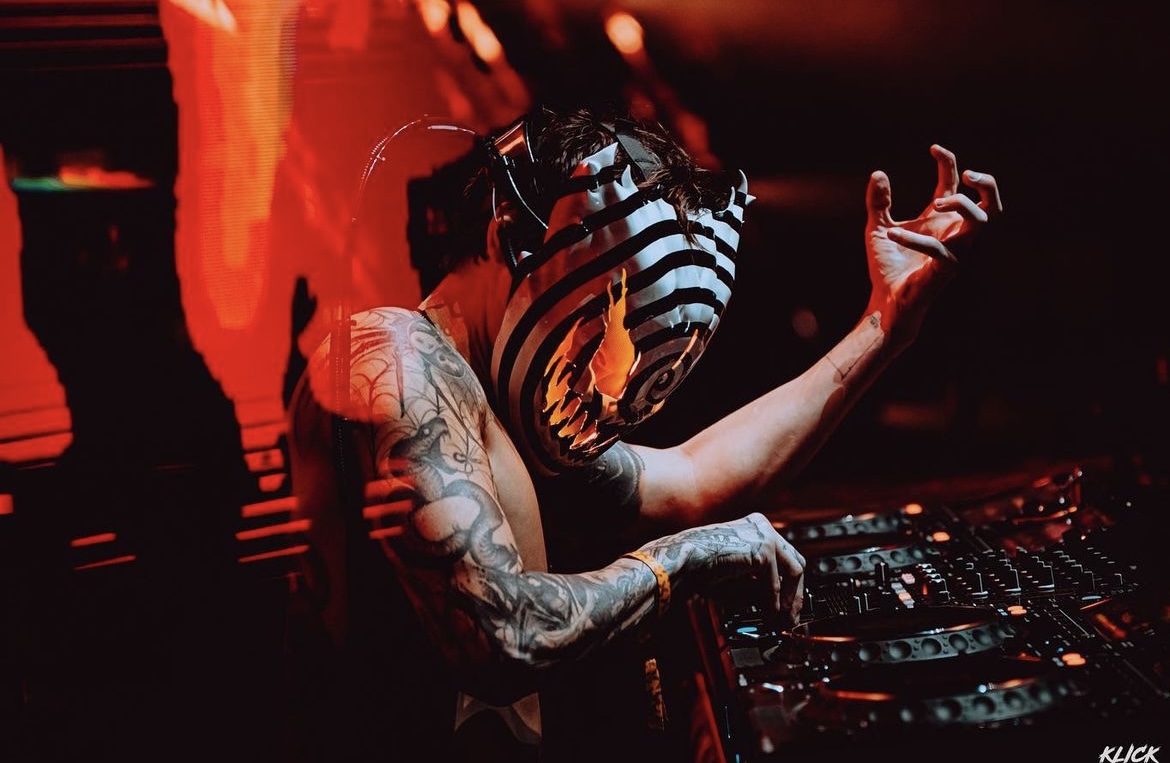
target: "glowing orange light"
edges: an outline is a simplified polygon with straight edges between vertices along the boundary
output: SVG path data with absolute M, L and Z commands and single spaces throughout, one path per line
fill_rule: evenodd
M 258 480 L 258 484 L 259 490 L 263 493 L 272 493 L 283 487 L 286 477 L 284 474 L 279 473 L 261 476 Z
M 589 388 L 600 400 L 599 420 L 613 415 L 639 359 L 635 346 L 624 324 L 626 313 L 626 274 L 623 269 L 617 296 L 609 291 L 609 303 L 603 317 L 604 331 L 602 340 L 586 368 L 589 374 Z M 591 421 L 580 396 L 571 393 L 570 379 L 575 366 L 569 358 L 574 336 L 582 320 L 578 320 L 557 347 L 546 369 L 547 384 L 543 412 L 550 414 L 549 422 L 559 438 L 573 438 L 570 448 L 581 448 L 596 440 L 599 434 L 595 421 Z
M 132 562 L 136 560 L 136 555 L 129 554 L 101 561 L 76 566 L 72 569 L 76 571 L 82 571 Z
M 1115 640 L 1122 640 L 1126 638 L 1128 634 L 1125 628 L 1120 626 L 1103 613 L 1096 613 L 1094 619 L 1098 628 L 1106 632 L 1109 637 Z
M 366 506 L 362 510 L 363 518 L 370 520 L 391 516 L 405 517 L 411 510 L 413 506 L 413 502 L 408 499 L 391 502 L 382 503 Z
M 555 427 L 574 413 L 579 402 L 576 398 L 565 402 L 569 389 L 569 375 L 573 365 L 567 358 L 576 331 L 580 324 L 579 319 L 566 335 L 555 351 L 552 359 L 546 369 L 546 373 L 550 381 L 546 390 L 544 412 L 553 411 L 550 420 Z
M 252 451 L 269 448 L 275 445 L 286 430 L 286 425 L 282 422 L 271 424 L 244 428 L 241 434 L 241 441 L 243 448 L 247 451 Z
M 908 503 L 903 508 L 903 513 L 907 515 L 919 515 L 923 513 L 924 509 L 922 505 L 917 503 Z
M 284 459 L 282 451 L 277 448 L 271 448 L 262 451 L 249 453 L 245 453 L 245 460 L 249 470 L 253 472 L 265 471 L 275 469 L 280 469 L 284 467 Z
M 601 392 L 611 398 L 618 399 L 624 394 L 628 380 L 638 360 L 636 348 L 624 324 L 627 312 L 626 295 L 626 272 L 622 270 L 619 296 L 615 299 L 611 296 L 610 305 L 604 318 L 605 330 L 603 339 L 590 363 L 590 369 L 593 373 L 595 386 Z
M 1071 666 L 1082 666 L 1086 664 L 1086 659 L 1081 654 L 1074 652 L 1071 652 L 1061 655 L 1061 661 L 1065 664 Z
M 37 460 L 56 456 L 61 454 L 72 442 L 73 437 L 71 431 L 62 434 L 50 435 L 0 443 L 0 462 L 17 463 Z
M 456 7 L 456 12 L 460 27 L 466 35 L 476 54 L 485 62 L 492 63 L 500 59 L 502 55 L 502 47 L 494 33 L 482 19 L 477 9 L 470 2 L 459 2 Z
M 1007 611 L 1010 615 L 1017 616 L 1021 616 L 1027 614 L 1027 609 L 1023 605 L 1015 604 L 1007 607 Z
M 867 702 L 879 702 L 888 701 L 894 699 L 895 695 L 890 693 L 879 691 L 865 691 L 839 690 L 834 694 L 842 699 L 857 700 Z
M 606 19 L 605 27 L 608 38 L 617 50 L 624 55 L 631 55 L 643 50 L 643 29 L 640 23 L 631 15 L 625 12 L 615 12 Z
M 0 494 L 0 515 L 10 515 L 14 513 L 14 507 L 13 496 L 9 494 Z
M 238 25 L 234 16 L 223 0 L 170 0 L 174 5 L 184 9 L 203 22 L 216 29 L 234 34 L 238 31 Z
M 299 532 L 307 532 L 310 528 L 310 519 L 302 519 L 279 524 L 236 532 L 236 540 L 243 541 L 251 540 L 278 535 Z
M 307 552 L 309 547 L 306 543 L 288 548 L 241 557 L 238 558 L 237 563 L 244 564 L 295 555 Z
M 932 533 L 930 537 L 933 542 L 939 543 L 943 543 L 950 540 L 951 538 L 950 534 L 946 531 L 940 530 Z
M 58 177 L 64 186 L 83 188 L 108 189 L 128 189 L 145 188 L 153 186 L 153 182 L 132 172 L 123 170 L 111 171 L 99 167 L 87 165 L 62 165 L 58 172 Z
M 450 4 L 445 0 L 417 0 L 416 6 L 425 27 L 433 35 L 437 35 L 445 30 L 449 21 L 451 10 Z
M 116 533 L 103 533 L 72 539 L 70 545 L 75 548 L 82 547 L 104 543 L 113 542 L 116 538 Z
M 294 495 L 281 498 L 249 504 L 242 507 L 241 516 L 245 518 L 249 518 L 268 515 L 285 511 L 293 511 L 296 507 L 296 500 Z

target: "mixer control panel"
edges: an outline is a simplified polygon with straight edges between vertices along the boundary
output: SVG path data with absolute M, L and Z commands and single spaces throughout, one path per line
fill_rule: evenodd
M 705 671 L 706 700 L 716 711 L 725 759 L 747 762 L 815 752 L 822 761 L 837 751 L 843 761 L 886 744 L 894 751 L 908 739 L 993 751 L 1025 732 L 1047 740 L 1096 728 L 1162 729 L 1153 719 L 1170 720 L 1170 590 L 1147 553 L 1157 512 L 1170 510 L 1156 494 L 1121 491 L 1113 479 L 1076 468 L 1030 479 L 1007 490 L 972 498 L 899 502 L 880 506 L 777 510 L 773 524 L 807 559 L 804 602 L 798 623 L 781 623 L 763 612 L 741 582 L 691 603 L 691 618 Z M 1086 761 L 1102 750 L 1085 749 Z

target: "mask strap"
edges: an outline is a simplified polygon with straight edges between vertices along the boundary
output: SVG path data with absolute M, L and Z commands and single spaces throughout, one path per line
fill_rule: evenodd
M 613 134 L 623 151 L 632 163 L 632 169 L 636 182 L 645 182 L 661 164 L 660 160 L 650 152 L 638 138 L 635 132 L 635 125 L 632 121 L 625 119 L 617 119 L 613 124 L 606 123 L 605 127 Z
M 521 117 L 497 135 L 487 137 L 482 144 L 487 157 L 487 165 L 490 179 L 492 213 L 498 229 L 500 244 L 510 269 L 514 272 L 520 260 L 520 254 L 516 249 L 513 232 L 506 230 L 510 224 L 521 224 L 518 220 L 506 224 L 499 214 L 500 203 L 499 188 L 503 184 L 507 196 L 519 206 L 520 212 L 530 218 L 542 230 L 547 230 L 548 224 L 533 208 L 529 201 L 529 195 L 539 196 L 535 178 L 536 165 L 535 150 L 540 128 L 540 109 Z

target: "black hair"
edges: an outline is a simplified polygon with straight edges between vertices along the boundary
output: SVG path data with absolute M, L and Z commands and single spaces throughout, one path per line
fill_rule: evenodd
M 536 158 L 541 171 L 550 173 L 549 188 L 553 189 L 568 176 L 583 159 L 614 142 L 614 125 L 620 123 L 630 132 L 639 144 L 652 154 L 657 166 L 636 183 L 642 188 L 657 188 L 657 192 L 677 210 L 680 222 L 703 209 L 721 208 L 727 204 L 730 183 L 723 183 L 724 175 L 698 166 L 669 130 L 660 123 L 633 119 L 629 114 L 613 111 L 597 113 L 587 109 L 578 109 L 560 113 L 544 108 Z M 619 143 L 615 166 L 620 170 L 632 162 Z
M 725 174 L 700 168 L 674 136 L 662 123 L 635 119 L 625 110 L 579 108 L 560 110 L 542 105 L 525 116 L 534 152 L 536 185 L 541 189 L 538 199 L 526 199 L 546 221 L 559 188 L 582 160 L 615 141 L 615 124 L 651 155 L 653 167 L 648 173 L 634 173 L 640 188 L 652 189 L 675 208 L 680 222 L 704 209 L 721 209 L 726 205 L 732 184 Z M 413 181 L 407 191 L 411 210 L 408 231 L 412 262 L 420 272 L 424 294 L 445 274 L 471 258 L 487 256 L 484 241 L 486 227 L 494 213 L 491 162 L 486 142 L 466 155 L 436 170 L 431 176 Z M 539 225 L 513 226 L 511 246 L 532 251 L 540 245 L 543 230 Z M 615 166 L 620 171 L 633 160 L 619 143 Z M 497 203 L 508 194 L 495 194 Z

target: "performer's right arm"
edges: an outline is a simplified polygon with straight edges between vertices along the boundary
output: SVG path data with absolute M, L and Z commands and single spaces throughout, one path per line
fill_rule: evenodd
M 503 508 L 484 442 L 490 414 L 481 387 L 469 366 L 430 324 L 416 315 L 400 311 L 377 311 L 364 315 L 354 328 L 351 399 L 359 406 L 348 415 L 368 422 L 365 444 L 376 470 L 367 488 L 370 496 L 397 496 L 410 504 L 401 532 L 388 537 L 387 550 L 426 629 L 469 692 L 489 702 L 506 703 L 532 692 L 546 668 L 583 656 L 654 615 L 661 589 L 654 567 L 667 576 L 670 586 L 692 587 L 733 575 L 755 573 L 772 584 L 775 606 L 789 613 L 799 608 L 797 586 L 804 562 L 761 515 L 689 530 L 647 543 L 642 549 L 650 563 L 624 556 L 597 570 L 574 575 L 556 574 L 526 567 Z

